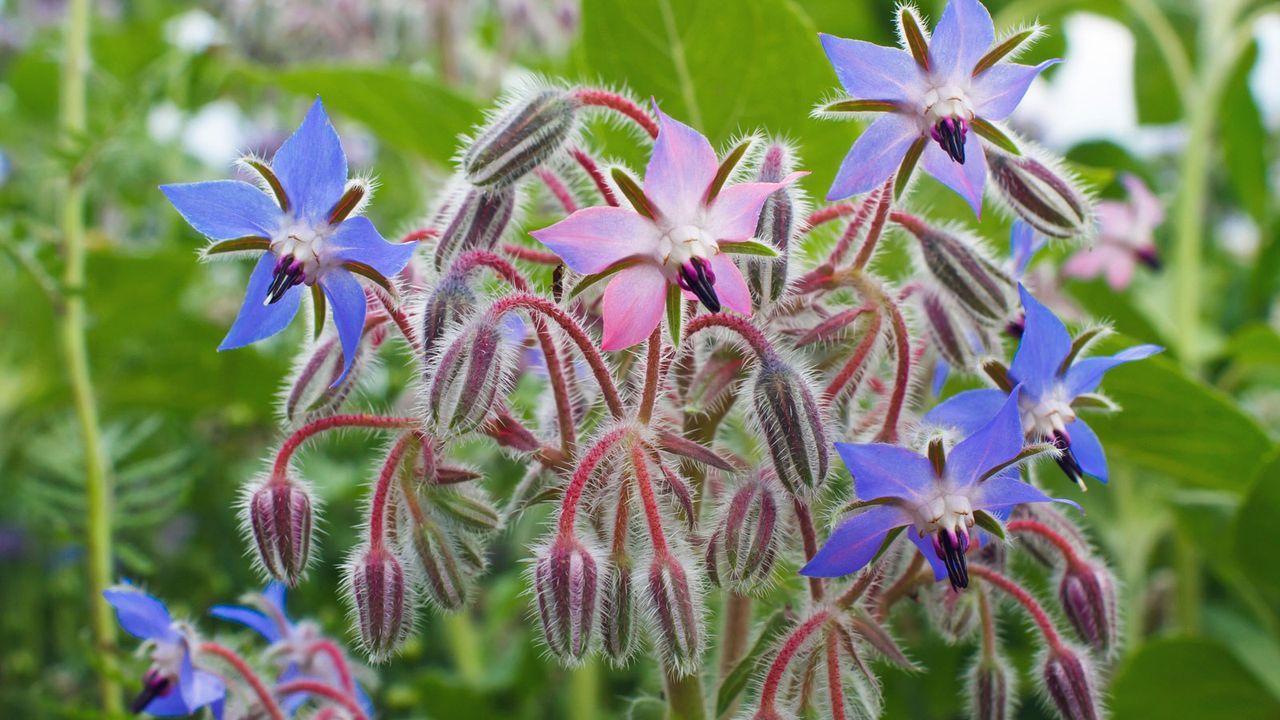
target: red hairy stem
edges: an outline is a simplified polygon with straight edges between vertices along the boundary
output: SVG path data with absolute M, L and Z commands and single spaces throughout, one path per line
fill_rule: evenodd
M 898 423 L 909 383 L 912 361 L 908 332 L 905 321 L 898 306 L 891 301 L 887 301 L 884 306 L 890 313 L 895 343 L 896 367 L 893 390 L 889 399 L 883 427 L 876 438 L 876 442 L 895 443 L 898 437 Z
M 834 601 L 834 606 L 840 609 L 846 609 L 852 606 L 854 602 L 871 588 L 872 584 L 879 574 L 878 571 L 872 568 L 867 568 L 858 577 L 849 588 Z
M 838 648 L 838 640 L 834 630 L 828 630 L 826 634 L 826 657 L 827 683 L 830 703 L 831 717 L 835 720 L 845 720 L 846 716 L 844 704 L 843 689 L 841 681 L 841 671 Z
M 542 167 L 537 167 L 534 172 L 543 182 L 568 214 L 576 212 L 578 208 L 571 194 L 560 179 L 555 173 Z
M 901 211 L 893 211 L 890 215 L 890 220 L 915 234 L 925 234 L 928 230 L 928 226 L 918 218 L 908 213 Z
M 666 556 L 668 552 L 667 542 L 661 521 L 661 514 L 649 474 L 645 456 L 641 447 L 638 443 L 631 446 L 631 458 L 650 535 L 655 557 L 661 558 Z
M 639 105 L 622 95 L 601 89 L 593 88 L 578 88 L 573 91 L 572 95 L 581 105 L 601 107 L 612 110 L 633 121 L 651 137 L 657 139 L 659 128 L 657 124 Z
M 853 268 L 860 269 L 865 267 L 873 255 L 883 231 L 892 203 L 894 178 L 890 178 L 885 184 L 882 189 L 876 213 L 863 244 L 853 262 Z
M 591 179 L 607 204 L 616 208 L 619 203 L 613 191 L 595 160 L 588 154 L 580 148 L 574 148 L 569 152 L 574 159 L 583 169 Z
M 459 256 L 452 266 L 451 271 L 464 274 L 476 268 L 483 267 L 493 271 L 517 290 L 523 292 L 529 292 L 530 286 L 526 278 L 513 266 L 499 255 L 486 250 L 470 250 Z
M 975 564 L 968 567 L 969 574 L 980 578 L 1003 591 L 1021 605 L 1031 617 L 1045 638 L 1052 651 L 1061 652 L 1065 649 L 1060 636 L 1048 615 L 1036 600 L 1023 588 L 1012 580 L 992 569 L 985 566 Z
M 866 334 L 856 347 L 851 357 L 832 380 L 824 391 L 826 399 L 830 402 L 837 396 L 865 364 L 876 344 L 879 339 L 879 334 L 882 323 L 882 317 L 880 313 L 875 313 Z
M 920 571 L 924 563 L 924 556 L 917 551 L 913 556 L 907 568 L 899 578 L 882 593 L 876 596 L 873 589 L 872 597 L 876 606 L 876 617 L 878 621 L 883 622 L 887 619 L 889 611 L 896 602 L 907 594 L 919 581 L 921 575 Z M 929 578 L 932 579 L 932 571 L 929 571 Z
M 765 335 L 749 321 L 740 316 L 720 313 L 698 315 L 686 326 L 685 333 L 686 339 L 697 333 L 711 327 L 718 327 L 731 330 L 743 338 L 762 361 L 773 360 L 777 358 L 777 352 Z
M 215 656 L 230 665 L 246 682 L 252 689 L 257 697 L 263 709 L 272 720 L 286 720 L 286 715 L 277 703 L 271 692 L 246 661 L 233 650 L 215 642 L 203 642 L 198 647 L 198 652 Z
M 538 264 L 555 266 L 561 264 L 561 259 L 555 254 L 521 246 L 513 243 L 504 243 L 502 246 L 503 251 L 514 258 Z
M 801 532 L 806 561 L 812 560 L 818 550 L 818 544 L 814 525 L 809 507 L 798 498 L 793 497 L 793 506 Z M 822 578 L 810 577 L 809 581 L 810 595 L 815 602 L 821 601 L 824 593 Z
M 375 429 L 402 429 L 416 427 L 420 422 L 414 417 L 399 417 L 364 414 L 344 414 L 323 418 L 304 425 L 287 438 L 278 451 L 272 473 L 272 482 L 284 482 L 289 461 L 294 452 L 309 438 L 321 432 L 344 427 L 363 427 Z
M 1038 535 L 1050 542 L 1062 553 L 1068 565 L 1074 567 L 1081 564 L 1081 560 L 1075 549 L 1068 540 L 1047 525 L 1039 521 L 1026 519 L 1028 520 L 1014 520 L 1006 524 L 1006 529 L 1011 532 L 1024 532 Z
M 307 652 L 323 654 L 327 656 L 339 677 L 340 682 L 344 690 L 349 694 L 355 694 L 355 685 L 348 662 L 344 653 L 334 642 L 326 639 L 320 639 L 310 644 Z
M 320 681 L 305 679 L 297 679 L 280 684 L 276 689 L 282 694 L 286 695 L 300 692 L 307 693 L 323 697 L 340 705 L 357 720 L 368 720 L 368 716 L 364 712 L 357 701 L 351 695 Z
M 773 709 L 783 676 L 788 666 L 802 647 L 810 635 L 830 617 L 830 610 L 822 610 L 809 618 L 789 634 L 770 667 L 761 689 L 760 702 L 761 709 Z
M 406 234 L 401 238 L 400 243 L 405 243 L 416 242 L 432 238 L 438 237 L 440 233 L 437 229 L 431 228 L 420 228 L 412 231 Z
M 597 380 L 605 400 L 614 418 L 621 418 L 624 412 L 623 405 L 612 377 L 602 357 L 592 341 L 576 320 L 556 304 L 545 298 L 527 293 L 521 293 L 499 299 L 492 307 L 489 312 L 496 318 L 513 309 L 522 308 L 538 312 L 557 323 L 580 349 Z
M 659 325 L 652 333 L 648 341 L 648 351 L 646 361 L 646 369 L 641 403 L 637 417 L 640 423 L 645 425 L 649 424 L 656 399 L 659 383 L 662 345 L 661 334 L 661 329 Z
M 381 292 L 374 292 L 385 312 L 390 317 L 412 349 L 417 353 L 421 353 L 421 346 L 415 330 L 403 310 L 393 304 L 391 300 Z
M 805 227 L 806 232 L 820 225 L 856 213 L 865 200 L 854 203 L 847 202 L 827 206 L 816 209 L 806 218 Z
M 856 206 L 856 213 L 830 254 L 827 262 L 833 266 L 838 266 L 861 232 L 863 226 L 875 208 L 881 193 L 880 188 L 872 191 L 861 201 Z
M 569 536 L 573 534 L 579 504 L 586 485 L 595 469 L 613 447 L 633 432 L 633 427 L 624 426 L 613 429 L 605 434 L 589 448 L 583 456 L 578 459 L 578 463 L 563 494 L 558 524 L 558 529 L 561 536 Z
M 376 550 L 382 548 L 385 526 L 385 516 L 393 480 L 400 468 L 401 462 L 411 442 L 417 441 L 416 433 L 409 432 L 401 436 L 391 448 L 381 468 L 375 487 L 371 503 L 369 526 L 369 542 L 371 549 Z

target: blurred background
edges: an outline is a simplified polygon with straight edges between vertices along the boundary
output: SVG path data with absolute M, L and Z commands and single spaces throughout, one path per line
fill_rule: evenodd
M 59 117 L 65 1 L 7 1 L 0 14 L 0 717 L 98 717 L 94 674 L 105 671 L 132 689 L 142 667 L 126 637 L 115 655 L 96 652 L 90 625 L 86 516 L 104 504 L 86 501 L 86 459 L 62 329 L 70 306 L 84 305 L 88 367 L 110 490 L 110 576 L 135 579 L 203 626 L 205 608 L 257 587 L 233 510 L 240 484 L 257 472 L 280 438 L 274 403 L 303 329 L 231 354 L 214 351 L 238 308 L 248 265 L 197 263 L 201 240 L 164 201 L 157 184 L 227 177 L 234 159 L 247 150 L 270 156 L 318 93 L 334 118 L 354 169 L 376 173 L 380 186 L 369 214 L 389 238 L 421 226 L 450 173 L 457 142 L 507 85 L 533 73 L 631 89 L 720 142 L 758 126 L 799 142 L 810 196 L 823 196 L 857 128 L 807 117 L 836 84 L 815 32 L 893 44 L 893 3 L 886 0 L 272 0 L 96 0 L 92 7 L 85 129 L 66 131 Z M 1114 464 L 1112 487 L 1087 494 L 1088 528 L 1121 579 L 1127 644 L 1111 675 L 1116 717 L 1280 718 L 1280 460 L 1275 447 L 1280 424 L 1280 226 L 1276 221 L 1276 141 L 1280 123 L 1280 17 L 1269 4 L 1239 0 L 991 0 L 997 31 L 1039 20 L 1048 31 L 1024 62 L 1063 57 L 1033 88 L 1011 124 L 1065 158 L 1102 197 L 1123 198 L 1122 173 L 1142 178 L 1168 208 L 1154 236 L 1162 270 L 1142 269 L 1119 291 L 1100 279 L 1063 279 L 1046 265 L 1030 279 L 1069 319 L 1108 319 L 1127 338 L 1171 347 L 1165 358 L 1114 372 L 1105 387 L 1126 411 L 1096 425 Z M 404 655 L 379 670 L 375 701 L 385 717 L 658 717 L 660 680 L 649 663 L 567 672 L 543 657 L 533 638 L 522 576 L 527 546 L 544 521 L 535 513 L 514 521 L 492 550 L 492 570 L 470 611 L 455 617 L 428 616 Z M 289 606 L 347 638 L 345 614 L 334 590 L 377 449 L 354 434 L 316 444 L 301 465 L 327 505 L 319 561 Z M 912 625 L 909 614 L 898 627 L 925 673 L 885 670 L 888 717 L 959 718 L 958 678 L 972 649 L 949 647 Z M 87 277 L 67 283 L 67 189 L 83 189 Z M 407 355 L 369 374 L 358 402 L 389 408 L 411 375 Z M 477 446 L 473 457 L 498 497 L 522 476 L 514 461 Z M 927 180 L 913 201 L 940 216 L 972 218 L 959 199 Z M 603 125 L 592 135 L 606 154 L 640 165 L 645 153 L 627 135 Z M 980 230 L 1003 249 L 1008 220 L 988 211 Z M 1028 638 L 1007 638 L 1019 663 L 1031 662 Z M 536 228 L 545 198 L 534 197 L 527 225 Z M 1042 717 L 1040 704 L 1027 700 L 1019 716 Z M 921 10 L 936 19 L 943 3 L 923 0 Z

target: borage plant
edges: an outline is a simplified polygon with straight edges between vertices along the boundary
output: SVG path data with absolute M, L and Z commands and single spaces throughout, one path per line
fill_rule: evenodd
M 944 637 L 980 646 L 963 680 L 973 717 L 1008 717 L 1021 686 L 997 638 L 1003 598 L 1032 619 L 1042 645 L 1037 672 L 1045 704 L 1067 718 L 1096 718 L 1116 640 L 1115 583 L 1069 512 L 1051 509 L 1027 462 L 1054 458 L 1073 480 L 1107 477 L 1101 446 L 1076 410 L 1117 408 L 1095 392 L 1105 370 L 1156 351 L 1142 346 L 1109 358 L 1080 358 L 1098 327 L 1076 338 L 1016 280 L 1044 236 L 1079 240 L 1093 234 L 1092 202 L 1059 162 L 1001 125 L 1042 69 L 1010 61 L 1041 29 L 1032 26 L 997 39 L 989 14 L 976 0 L 951 0 L 931 36 L 913 8 L 898 10 L 903 50 L 825 36 L 822 41 L 847 96 L 819 105 L 818 116 L 882 113 L 856 141 L 828 196 L 839 202 L 810 208 L 797 184 L 794 147 L 759 133 L 717 151 L 699 131 L 614 91 L 543 83 L 516 90 L 458 152 L 458 173 L 428 226 L 389 244 L 361 214 L 372 184 L 349 180 L 341 146 L 319 103 L 272 161 L 244 159 L 263 187 L 227 182 L 165 187 L 169 200 L 211 243 L 204 254 L 257 254 L 244 307 L 223 348 L 251 343 L 284 328 L 310 293 L 316 338 L 303 349 L 284 396 L 285 437 L 264 475 L 245 486 L 243 522 L 265 575 L 291 586 L 305 580 L 318 502 L 292 460 L 304 442 L 330 429 L 361 428 L 391 435 L 370 492 L 361 545 L 351 550 L 344 589 L 361 645 L 373 661 L 389 660 L 410 633 L 422 605 L 451 613 L 464 608 L 486 563 L 485 543 L 507 520 L 543 502 L 559 508 L 529 562 L 530 604 L 551 655 L 570 666 L 599 653 L 615 664 L 647 660 L 661 665 L 673 717 L 741 712 L 757 718 L 876 716 L 882 705 L 874 658 L 916 669 L 894 637 L 895 609 L 914 598 Z M 917 162 L 980 211 L 987 196 L 1021 219 L 1012 261 L 997 260 L 963 224 L 939 222 L 911 211 L 910 191 Z M 373 357 L 396 335 L 412 350 L 419 376 L 396 417 L 343 410 Z M 495 502 L 478 474 L 457 462 L 455 449 L 477 436 L 522 457 L 530 470 L 512 497 Z M 644 177 L 599 159 L 583 119 L 613 115 L 653 143 Z M 177 682 L 186 710 L 213 695 L 186 691 L 191 642 L 164 623 L 147 636 L 166 648 L 153 695 Z M 925 415 L 931 400 L 919 390 L 941 362 L 960 375 L 989 374 L 997 388 L 959 394 Z M 1045 604 L 1011 574 L 1007 556 L 1023 547 L 1053 570 L 1059 596 Z M 555 201 L 564 217 L 521 238 L 517 219 L 529 196 Z M 531 378 L 546 397 L 546 415 L 521 414 L 507 402 L 513 388 Z M 900 272 L 877 271 L 889 229 L 896 226 L 912 260 Z M 853 477 L 853 487 L 830 467 L 833 443 Z M 999 360 L 1009 336 L 1023 338 L 1010 367 Z M 709 657 L 719 658 L 718 691 L 707 693 Z M 821 251 L 820 262 L 805 264 L 801 245 Z M 823 228 L 839 223 L 837 240 L 826 244 Z M 332 307 L 336 336 L 326 329 L 326 304 Z

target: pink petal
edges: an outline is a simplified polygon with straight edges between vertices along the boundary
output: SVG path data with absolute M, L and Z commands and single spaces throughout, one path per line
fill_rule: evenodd
M 965 164 L 957 163 L 934 141 L 928 142 L 923 154 L 923 166 L 928 173 L 966 199 L 977 217 L 981 218 L 982 202 L 987 172 L 984 151 L 976 132 L 970 130 L 967 135 L 965 146 Z
M 737 312 L 748 316 L 752 315 L 752 304 L 750 294 L 744 278 L 736 264 L 730 255 L 723 253 L 719 253 L 710 258 L 710 264 L 716 278 L 714 285 L 715 291 L 722 304 Z
M 676 224 L 688 222 L 692 220 L 718 168 L 718 162 L 715 152 L 705 136 L 688 126 L 657 110 L 660 121 L 660 129 L 645 176 L 644 189 L 646 195 L 659 212 Z
M 1112 244 L 1099 244 L 1091 248 L 1083 249 L 1071 256 L 1063 265 L 1063 271 L 1067 276 L 1082 279 L 1097 277 L 1110 265 L 1124 262 L 1128 253 L 1118 249 Z
M 1107 265 L 1106 278 L 1110 287 L 1117 292 L 1124 290 L 1131 282 L 1134 274 L 1136 262 L 1133 254 L 1125 253 Z
M 761 209 L 768 197 L 774 192 L 808 173 L 793 173 L 779 183 L 742 183 L 725 188 L 718 194 L 708 210 L 706 229 L 717 241 L 740 241 L 753 237 L 757 228 Z
M 604 294 L 603 307 L 604 326 L 602 349 L 608 351 L 623 349 L 644 341 L 659 324 L 665 309 L 667 286 L 665 275 L 657 265 L 645 263 L 622 270 L 609 283 Z
M 593 207 L 577 211 L 563 221 L 530 234 L 545 245 L 575 271 L 586 274 L 600 272 L 618 261 L 631 256 L 651 254 L 656 251 L 659 236 L 657 228 L 652 221 L 630 210 L 616 207 Z
M 1164 206 L 1141 179 L 1131 174 L 1127 174 L 1122 177 L 1122 182 L 1128 191 L 1136 225 L 1142 228 L 1143 234 L 1149 236 L 1151 231 L 1165 220 Z
M 1124 245 L 1130 245 L 1135 231 L 1133 210 L 1128 204 L 1115 201 L 1101 201 L 1096 204 L 1095 209 L 1100 237 L 1105 240 Z

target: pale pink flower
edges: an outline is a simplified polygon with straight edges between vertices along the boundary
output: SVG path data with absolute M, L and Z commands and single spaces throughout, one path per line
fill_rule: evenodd
M 1104 201 L 1097 204 L 1096 209 L 1099 225 L 1099 240 L 1093 247 L 1081 250 L 1068 259 L 1062 270 L 1069 277 L 1086 279 L 1104 275 L 1111 288 L 1117 291 L 1125 289 L 1131 281 L 1138 262 L 1157 270 L 1160 264 L 1153 238 L 1153 232 L 1164 220 L 1164 206 L 1140 179 L 1132 175 L 1124 175 L 1122 181 L 1129 193 L 1128 201 Z

